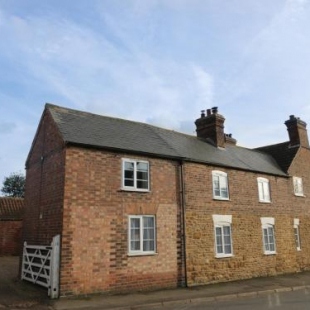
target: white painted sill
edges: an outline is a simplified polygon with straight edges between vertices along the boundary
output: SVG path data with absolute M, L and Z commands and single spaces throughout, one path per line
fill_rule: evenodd
M 128 188 L 122 187 L 121 186 L 120 191 L 131 192 L 147 193 L 150 193 L 151 191 L 149 189 L 147 190 L 132 188 Z
M 213 197 L 213 200 L 228 201 L 231 199 L 229 198 L 215 197 Z
M 294 196 L 299 197 L 307 197 L 303 194 L 294 193 Z
M 159 254 L 156 252 L 150 253 L 152 252 L 147 252 L 149 253 L 127 253 L 127 256 L 130 257 L 134 257 L 149 256 L 155 256 Z
M 218 259 L 223 258 L 230 258 L 234 256 L 233 254 L 218 254 L 214 257 L 216 258 L 220 258 Z
M 274 252 L 264 252 L 264 255 L 268 256 L 272 255 L 276 255 L 278 253 Z

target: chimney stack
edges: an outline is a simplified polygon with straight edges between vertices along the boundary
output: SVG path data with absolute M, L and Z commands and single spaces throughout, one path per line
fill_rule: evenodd
M 206 113 L 201 113 L 201 117 L 195 121 L 196 126 L 197 138 L 209 139 L 213 142 L 215 146 L 224 148 L 225 146 L 224 123 L 225 119 L 222 115 L 218 114 L 218 107 L 214 107 L 211 109 L 207 109 Z
M 308 125 L 298 117 L 293 116 L 295 115 L 290 115 L 289 121 L 288 119 L 285 123 L 287 127 L 288 132 L 290 141 L 290 145 L 291 147 L 296 146 L 301 146 L 309 148 L 309 144 L 306 126 Z
M 236 145 L 237 141 L 236 139 L 232 137 L 232 134 L 225 134 L 225 144 Z

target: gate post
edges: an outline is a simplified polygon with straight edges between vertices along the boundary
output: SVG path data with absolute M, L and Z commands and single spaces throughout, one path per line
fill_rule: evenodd
M 27 250 L 26 251 L 27 243 L 28 242 L 24 241 L 23 246 L 22 262 L 21 271 L 21 279 L 22 281 L 25 277 L 24 276 L 24 272 L 26 268 L 25 267 L 26 256 Z
M 55 299 L 59 297 L 59 273 L 60 253 L 60 235 L 56 235 L 53 239 L 52 243 L 51 244 L 52 248 L 51 255 L 50 278 L 50 284 L 48 290 L 48 295 L 49 295 L 51 299 Z

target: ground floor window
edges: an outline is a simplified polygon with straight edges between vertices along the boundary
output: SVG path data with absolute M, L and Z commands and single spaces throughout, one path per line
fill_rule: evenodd
M 274 218 L 261 218 L 262 228 L 263 234 L 263 238 L 264 254 L 268 255 L 277 253 L 276 252 L 275 238 L 274 229 Z
M 232 245 L 232 235 L 231 230 L 232 216 L 230 215 L 213 215 L 214 226 L 215 236 L 215 256 L 218 258 L 224 257 L 228 257 L 232 256 L 233 252 Z
M 299 219 L 294 219 L 294 232 L 295 240 L 296 248 L 299 252 L 301 249 L 300 237 L 299 228 Z
M 129 236 L 128 240 L 129 254 L 141 255 L 155 253 L 156 251 L 156 239 L 155 216 L 150 215 L 146 215 L 140 216 L 136 215 L 134 216 L 129 216 L 129 230 L 128 234 Z

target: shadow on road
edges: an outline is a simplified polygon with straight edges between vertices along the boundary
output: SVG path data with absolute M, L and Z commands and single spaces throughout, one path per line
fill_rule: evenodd
M 25 309 L 29 308 L 34 309 L 50 309 L 48 306 L 49 300 L 46 289 L 42 287 L 34 285 L 30 283 L 25 281 L 21 281 L 18 276 L 19 261 L 19 257 L 13 256 L 5 256 L 0 258 L 0 308 L 14 308 Z

